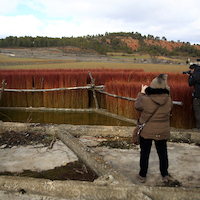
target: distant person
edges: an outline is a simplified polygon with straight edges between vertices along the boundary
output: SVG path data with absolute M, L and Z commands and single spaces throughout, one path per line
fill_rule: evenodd
M 190 62 L 190 58 L 188 58 L 186 62 L 186 64 L 189 64 Z
M 152 141 L 154 140 L 158 155 L 160 163 L 160 170 L 162 177 L 163 182 L 169 182 L 168 171 L 168 160 L 167 145 L 167 141 L 170 136 L 170 113 L 173 105 L 172 100 L 170 96 L 169 88 L 166 84 L 167 75 L 163 74 L 159 74 L 158 77 L 152 80 L 150 87 L 146 85 L 142 85 L 141 92 L 139 92 L 137 98 L 135 102 L 135 110 L 141 111 L 141 115 L 139 119 L 139 123 L 142 124 L 149 120 L 145 125 L 140 135 L 140 146 L 141 150 L 140 157 L 140 171 L 138 175 L 137 174 L 137 179 L 142 183 L 146 182 L 146 177 L 148 169 L 150 150 L 151 152 Z
M 197 64 L 193 64 L 189 67 L 190 69 L 190 73 L 188 73 L 189 77 L 188 80 L 189 86 L 194 86 L 194 90 L 192 95 L 193 97 L 193 107 L 195 115 L 196 121 L 196 128 L 193 130 L 200 131 L 200 66 L 196 65 Z

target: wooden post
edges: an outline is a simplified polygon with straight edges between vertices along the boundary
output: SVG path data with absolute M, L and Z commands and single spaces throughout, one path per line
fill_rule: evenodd
M 92 76 L 91 72 L 89 70 L 88 72 L 91 79 L 91 89 L 93 93 L 93 95 L 95 102 L 96 109 L 99 109 L 98 103 L 96 95 L 95 86 L 95 80 Z
M 0 94 L 0 101 L 1 101 L 6 84 L 7 85 L 5 81 L 6 81 L 5 78 L 2 82 L 2 86 Z

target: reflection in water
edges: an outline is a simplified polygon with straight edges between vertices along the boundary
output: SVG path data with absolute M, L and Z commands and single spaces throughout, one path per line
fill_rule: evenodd
M 12 122 L 28 122 L 33 123 L 62 124 L 84 125 L 95 125 L 116 126 L 132 126 L 133 124 L 123 121 L 107 116 L 101 114 L 84 112 L 85 113 L 76 113 L 72 112 L 72 113 L 67 112 L 63 112 L 51 111 L 53 112 L 47 111 L 48 112 L 42 111 L 32 111 L 12 110 L 0 110 L 0 119 L 4 122 L 10 122 L 12 119 Z

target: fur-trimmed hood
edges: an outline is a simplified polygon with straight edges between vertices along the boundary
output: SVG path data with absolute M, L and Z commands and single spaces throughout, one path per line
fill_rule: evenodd
M 145 91 L 147 95 L 156 94 L 168 94 L 169 96 L 169 90 L 165 89 L 157 89 L 156 87 L 156 89 L 149 87 L 147 87 Z
M 157 89 L 156 87 L 156 89 L 149 87 L 147 89 L 146 87 L 145 93 L 146 91 L 146 95 L 148 95 L 152 101 L 156 103 L 156 104 L 163 105 L 165 104 L 169 96 L 169 91 L 166 89 Z

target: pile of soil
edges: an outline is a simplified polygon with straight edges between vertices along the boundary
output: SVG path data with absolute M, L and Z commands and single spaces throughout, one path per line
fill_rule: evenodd
M 0 133 L 0 147 L 3 148 L 11 148 L 14 146 L 24 145 L 24 146 L 28 145 L 32 145 L 43 144 L 45 147 L 50 145 L 51 141 L 52 141 L 53 137 L 52 135 L 38 134 L 29 132 L 25 132 L 21 131 L 22 132 L 9 131 L 5 131 L 7 132 Z
M 132 143 L 131 142 L 131 138 L 126 138 L 122 137 L 116 138 L 109 137 L 111 138 L 106 138 L 106 141 L 103 141 L 101 142 L 96 146 L 100 147 L 104 146 L 112 148 L 123 149 L 131 149 L 136 147 L 136 145 Z

